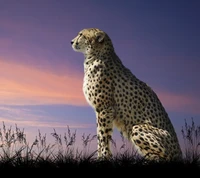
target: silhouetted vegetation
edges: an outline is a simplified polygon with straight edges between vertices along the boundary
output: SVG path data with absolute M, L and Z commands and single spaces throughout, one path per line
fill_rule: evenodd
M 187 121 L 185 119 L 185 125 L 182 127 L 181 132 L 183 137 L 184 143 L 184 151 L 183 149 L 184 157 L 184 161 L 188 163 L 195 164 L 199 164 L 200 162 L 200 125 L 198 125 L 196 126 L 192 117 L 191 121 L 191 125 L 188 125 Z
M 67 128 L 67 132 L 62 136 L 57 133 L 55 129 L 51 135 L 55 141 L 53 144 L 49 144 L 46 139 L 46 135 L 43 136 L 39 130 L 38 134 L 33 143 L 29 144 L 26 138 L 26 133 L 25 135 L 24 129 L 20 129 L 16 124 L 14 129 L 11 127 L 7 128 L 4 121 L 0 130 L 0 168 L 70 168 L 141 168 L 139 167 L 145 168 L 173 168 L 177 169 L 190 168 L 200 168 L 200 126 L 196 126 L 192 118 L 190 126 L 185 119 L 185 124 L 182 128 L 181 131 L 184 141 L 183 156 L 182 160 L 175 162 L 159 162 L 147 161 L 140 157 L 134 149 L 126 146 L 126 142 L 122 136 L 122 145 L 117 150 L 116 142 L 112 139 L 112 149 L 116 152 L 111 160 L 98 160 L 96 157 L 97 151 L 89 152 L 89 146 L 92 141 L 96 140 L 96 135 L 87 135 L 83 134 L 81 139 L 83 148 L 81 150 L 75 147 L 76 139 L 76 131 L 72 133 L 69 127 Z

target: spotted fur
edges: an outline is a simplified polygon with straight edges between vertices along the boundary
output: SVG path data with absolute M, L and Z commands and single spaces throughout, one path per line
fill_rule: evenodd
M 141 155 L 150 160 L 173 160 L 181 157 L 181 151 L 175 130 L 164 108 L 156 94 L 147 84 L 140 80 L 127 68 L 123 64 L 115 52 L 111 39 L 104 31 L 96 28 L 92 28 L 88 29 L 84 29 L 71 41 L 72 47 L 75 51 L 84 53 L 84 74 L 83 91 L 86 99 L 93 108 L 96 114 L 98 147 L 98 158 L 110 158 L 112 155 L 110 148 L 110 140 L 112 137 L 113 127 L 115 126 L 124 136 L 130 140 Z

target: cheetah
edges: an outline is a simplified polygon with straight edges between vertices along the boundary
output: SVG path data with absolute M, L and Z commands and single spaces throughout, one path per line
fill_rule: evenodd
M 112 157 L 110 142 L 112 138 L 112 133 L 115 126 L 118 129 L 124 137 L 131 141 L 131 142 L 141 156 L 148 160 L 165 160 L 165 161 L 181 159 L 182 153 L 175 130 L 164 107 L 154 91 L 147 84 L 136 77 L 122 62 L 115 52 L 113 44 L 107 33 L 97 28 L 82 29 L 75 38 L 71 42 L 73 50 L 84 54 L 84 68 L 83 91 L 85 97 L 87 101 L 95 111 L 97 127 L 97 158 L 108 159 Z

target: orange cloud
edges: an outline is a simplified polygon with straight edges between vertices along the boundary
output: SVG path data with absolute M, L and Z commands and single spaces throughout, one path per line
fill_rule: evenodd
M 87 105 L 84 96 L 82 92 L 82 84 L 83 76 L 74 72 L 71 68 L 67 68 L 64 75 L 59 75 L 50 71 L 46 70 L 44 71 L 35 67 L 26 65 L 19 64 L 12 62 L 5 62 L 5 59 L 0 59 L 0 64 L 1 68 L 0 73 L 0 105 L 28 105 L 51 104 L 59 104 L 82 105 Z

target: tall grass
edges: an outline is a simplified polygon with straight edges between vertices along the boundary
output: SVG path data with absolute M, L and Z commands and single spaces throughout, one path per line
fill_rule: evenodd
M 11 126 L 7 128 L 3 121 L 3 126 L 0 130 L 0 166 L 13 166 L 11 167 L 20 166 L 36 167 L 40 164 L 48 164 L 56 166 L 58 164 L 74 163 L 82 159 L 87 157 L 91 158 L 95 154 L 93 153 L 89 155 L 88 150 L 89 145 L 95 138 L 95 136 L 87 135 L 83 134 L 82 138 L 82 142 L 83 148 L 81 151 L 75 148 L 76 136 L 76 131 L 72 133 L 69 127 L 67 127 L 67 132 L 62 136 L 57 133 L 55 129 L 51 136 L 55 139 L 53 144 L 48 143 L 46 138 L 46 134 L 44 135 L 41 134 L 40 129 L 35 139 L 31 144 L 27 141 L 26 136 L 23 129 L 22 131 L 16 124 L 14 130 Z
M 77 135 L 76 131 L 72 132 L 68 126 L 63 136 L 57 133 L 55 128 L 51 134 L 55 142 L 51 143 L 48 143 L 46 134 L 42 135 L 40 129 L 33 142 L 29 143 L 27 139 L 24 130 L 15 125 L 15 128 L 10 127 L 6 127 L 4 121 L 0 130 L 0 168 L 3 167 L 53 167 L 57 168 L 66 167 L 110 167 L 114 168 L 121 167 L 137 167 L 143 165 L 157 165 L 157 163 L 153 164 L 146 161 L 141 157 L 137 153 L 132 146 L 132 144 L 126 140 L 121 135 L 121 146 L 117 146 L 116 140 L 111 139 L 111 148 L 114 154 L 112 160 L 98 160 L 96 151 L 91 152 L 90 148 L 90 144 L 97 139 L 96 135 L 87 135 L 83 134 L 81 138 L 82 144 L 82 148 L 77 148 L 75 144 L 77 140 Z M 182 128 L 181 131 L 184 141 L 184 154 L 183 161 L 180 163 L 178 165 L 185 165 L 192 164 L 198 166 L 200 165 L 200 126 L 196 126 L 192 118 L 190 126 L 185 119 L 185 124 Z M 170 163 L 170 167 L 178 164 Z
M 191 118 L 191 125 L 188 124 L 186 120 L 185 119 L 185 123 L 181 130 L 182 135 L 184 142 L 184 160 L 190 163 L 199 163 L 200 161 L 200 125 L 195 125 L 193 118 Z

